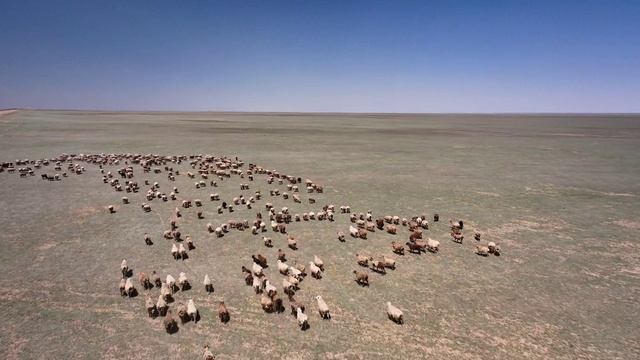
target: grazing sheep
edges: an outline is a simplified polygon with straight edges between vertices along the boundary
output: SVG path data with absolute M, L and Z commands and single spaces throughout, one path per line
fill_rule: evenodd
M 319 279 L 322 278 L 322 273 L 320 268 L 314 264 L 313 260 L 312 262 L 309 262 L 309 269 L 313 278 Z
M 285 278 L 282 280 L 283 292 L 286 294 L 290 296 L 292 296 L 293 295 L 295 286 L 287 279 L 289 278 Z
M 264 278 L 266 279 L 263 279 L 263 288 L 264 290 L 268 295 L 269 296 L 273 298 L 277 293 L 277 288 L 270 283 L 268 279 Z
M 228 311 L 224 301 L 220 301 L 219 305 L 217 310 L 219 318 L 222 323 L 226 323 L 230 320 L 230 316 L 229 311 Z
M 263 288 L 262 289 L 263 283 L 262 278 L 259 276 L 253 276 L 252 279 L 252 286 L 256 294 L 261 293 Z
M 199 313 L 195 305 L 194 300 L 190 299 L 187 304 L 187 314 L 191 321 L 197 323 L 199 317 Z
M 288 276 L 287 281 L 291 284 L 293 285 L 294 289 L 298 289 L 299 288 L 298 286 L 300 281 L 295 276 L 289 275 Z
M 437 253 L 439 251 L 439 247 L 440 243 L 439 241 L 428 238 L 427 241 L 427 250 L 428 250 L 433 253 Z
M 299 327 L 300 325 L 301 330 L 306 330 L 309 326 L 308 321 L 308 317 L 303 311 L 301 308 L 297 308 L 296 311 L 296 317 Z
M 252 271 L 254 275 L 259 277 L 263 275 L 263 267 L 258 264 L 254 262 L 252 265 Z
M 387 225 L 386 229 L 387 233 L 396 235 L 395 234 L 397 233 L 397 229 L 395 225 L 389 224 L 391 225 Z
M 489 247 L 484 245 L 476 245 L 476 254 L 482 256 L 488 256 L 490 251 Z
M 379 218 L 374 222 L 376 222 L 376 226 L 379 230 L 383 230 L 384 228 L 384 220 L 383 218 Z
M 109 212 L 111 213 L 115 213 L 115 209 L 113 205 L 109 205 L 108 208 Z
M 455 230 L 451 232 L 452 239 L 453 241 L 461 244 L 463 243 L 464 235 L 459 230 Z
M 145 233 L 144 236 L 144 240 L 147 246 L 148 244 L 149 246 L 153 245 L 153 243 L 148 233 Z
M 161 297 L 166 300 L 170 300 L 172 297 L 172 288 L 166 283 L 162 283 L 160 291 L 161 293 Z
M 212 283 L 208 274 L 205 274 L 204 280 L 203 283 L 205 287 L 205 291 L 206 291 L 209 293 L 213 292 L 214 290 Z
M 500 256 L 501 252 L 501 250 L 499 246 L 497 244 L 494 249 L 494 252 L 493 252 L 495 256 Z
M 222 237 L 224 236 L 224 232 L 222 227 L 216 227 L 215 229 L 215 233 L 217 237 Z
M 215 360 L 215 358 L 213 354 L 209 349 L 209 347 L 210 346 L 206 345 L 204 346 L 203 359 L 204 360 Z
M 246 268 L 247 267 L 242 266 L 242 271 L 244 275 L 245 280 L 245 284 L 249 286 L 252 285 L 254 279 L 253 278 L 252 272 Z
M 166 316 L 163 322 L 164 327 L 167 333 L 171 334 L 176 332 L 178 330 L 178 326 L 177 322 L 173 316 L 172 315 L 172 311 L 168 310 L 166 314 Z
M 399 255 L 404 255 L 404 246 L 393 241 L 391 244 L 393 249 L 393 252 Z
M 367 231 L 363 229 L 358 229 L 358 237 L 362 239 L 367 239 Z
M 253 255 L 251 256 L 253 261 L 261 266 L 261 267 L 266 268 L 268 267 L 267 263 L 267 259 L 262 255 L 260 254 L 256 254 L 258 255 Z
M 180 256 L 178 249 L 178 248 L 175 243 L 173 245 L 172 243 L 171 253 L 175 260 L 177 260 Z
M 273 245 L 272 239 L 269 237 L 263 237 L 263 242 L 266 247 L 272 247 Z
M 314 255 L 314 258 L 313 263 L 322 271 L 324 271 L 324 263 L 322 259 L 321 259 L 316 255 Z
M 353 237 L 357 238 L 358 236 L 358 229 L 356 227 L 350 226 L 349 229 L 350 235 Z
M 361 266 L 368 267 L 368 265 L 369 257 L 356 253 L 357 261 L 357 263 Z
M 344 232 L 340 231 L 338 231 L 337 234 L 338 240 L 341 242 L 345 242 L 345 236 Z
M 184 260 L 189 257 L 188 256 L 187 251 L 182 243 L 180 243 L 178 249 L 181 259 Z
M 397 323 L 398 324 L 403 324 L 403 314 L 401 310 L 394 306 L 389 302 L 386 303 L 387 307 L 387 312 L 389 319 Z
M 303 275 L 303 272 L 293 266 L 289 266 L 288 269 L 288 274 L 298 279 L 301 279 Z
M 195 248 L 194 244 L 190 236 L 187 235 L 185 239 L 186 241 L 188 250 L 194 250 Z
M 279 259 L 278 258 L 277 263 L 278 271 L 283 275 L 287 275 L 289 270 L 289 266 L 285 263 Z
M 162 283 L 162 282 L 159 275 L 157 274 L 155 270 L 151 272 L 153 273 L 152 274 L 151 277 L 152 281 L 155 285 L 157 287 L 161 287 Z
M 355 281 L 360 285 L 363 286 L 369 286 L 368 274 L 365 272 L 360 272 L 356 270 L 353 270 L 353 274 L 354 273 L 356 277 Z
M 495 242 L 489 242 L 487 245 L 488 248 L 490 253 L 494 253 L 496 248 L 496 246 Z
M 156 303 L 156 308 L 159 316 L 165 316 L 167 312 L 168 306 L 162 295 L 160 295 Z
M 480 241 L 481 239 L 481 233 L 477 232 L 474 233 L 474 238 L 476 241 Z
M 123 278 L 126 277 L 129 272 L 129 268 L 126 259 L 123 259 L 121 263 L 121 271 Z
M 293 250 L 297 250 L 297 242 L 293 236 L 289 235 L 287 239 L 288 247 L 292 249 Z
M 187 278 L 185 273 L 183 272 L 182 271 L 179 275 L 178 280 L 178 286 L 179 286 L 181 291 L 184 291 L 190 289 L 191 287 L 190 283 Z
M 324 319 L 330 319 L 331 317 L 330 313 L 329 308 L 326 303 L 321 296 L 317 295 L 316 298 L 318 306 L 320 316 Z
M 281 249 L 278 249 L 277 258 L 277 259 L 283 261 L 281 262 L 286 262 L 286 256 L 285 252 Z
M 190 316 L 189 318 L 187 307 L 184 303 L 180 302 L 176 306 L 178 318 L 180 318 L 182 324 L 184 324 L 189 321 L 190 321 Z
M 154 304 L 153 299 L 152 301 L 151 297 L 147 296 L 145 301 L 145 305 L 148 312 L 148 316 L 152 318 L 156 316 L 157 312 L 156 304 Z
M 262 293 L 260 301 L 262 309 L 266 312 L 273 312 L 274 308 L 274 305 L 272 299 L 268 296 Z
M 168 274 L 166 277 L 166 281 L 165 282 L 171 291 L 173 293 L 176 289 L 177 291 L 176 281 L 174 277 L 172 275 Z
M 396 260 L 383 254 L 382 261 L 385 267 L 394 270 L 396 269 Z
M 374 271 L 384 274 L 386 273 L 386 268 L 384 260 L 374 260 L 373 256 L 368 259 L 371 261 L 371 269 Z
M 128 297 L 133 297 L 135 296 L 137 292 L 130 278 L 127 278 L 125 282 L 125 293 L 126 293 Z
M 140 285 L 146 290 L 153 288 L 153 285 L 150 280 L 148 275 L 146 273 L 142 272 L 140 272 L 138 277 Z

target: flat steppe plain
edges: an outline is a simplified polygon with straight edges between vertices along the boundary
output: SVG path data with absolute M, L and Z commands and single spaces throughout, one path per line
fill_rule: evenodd
M 280 287 L 275 261 L 276 249 L 286 247 L 285 237 L 269 232 L 277 244 L 269 250 L 250 231 L 232 232 L 219 240 L 206 232 L 205 224 L 245 218 L 253 220 L 256 209 L 218 215 L 208 197 L 213 188 L 195 189 L 192 180 L 180 175 L 176 182 L 182 197 L 204 199 L 205 220 L 197 220 L 193 209 L 186 211 L 179 228 L 197 244 L 188 261 L 174 261 L 169 252 L 170 242 L 161 238 L 177 203 L 152 201 L 153 212 L 144 214 L 139 205 L 144 200 L 143 178 L 159 182 L 163 192 L 175 185 L 163 174 L 143 174 L 138 166 L 134 171 L 143 191 L 129 195 L 132 205 L 121 205 L 119 194 L 103 183 L 97 167 L 88 164 L 86 173 L 56 182 L 41 181 L 39 172 L 25 180 L 6 172 L 0 174 L 0 317 L 2 321 L 0 358 L 78 359 L 83 358 L 199 358 L 206 343 L 220 359 L 272 358 L 293 359 L 332 358 L 536 359 L 547 358 L 640 359 L 640 115 L 403 115 L 90 112 L 74 111 L 19 111 L 0 117 L 0 161 L 52 157 L 62 153 L 225 154 L 325 185 L 316 205 L 294 203 L 268 197 L 268 189 L 282 186 L 265 184 L 263 176 L 251 183 L 251 191 L 260 190 L 266 195 L 256 208 L 263 211 L 266 200 L 297 213 L 319 209 L 322 204 L 350 205 L 353 211 L 406 216 L 439 213 L 442 220 L 424 234 L 441 242 L 441 253 L 397 256 L 398 268 L 384 275 L 370 274 L 371 287 L 362 289 L 353 280 L 356 253 L 392 255 L 390 241 L 408 239 L 404 228 L 395 236 L 377 231 L 364 240 L 336 241 L 335 232 L 348 230 L 349 218 L 339 213 L 335 222 L 292 223 L 288 230 L 299 240 L 299 251 L 286 250 L 290 261 L 309 262 L 317 253 L 327 265 L 323 280 L 305 279 L 296 297 L 307 305 L 311 328 L 300 332 L 292 315 L 264 313 L 254 292 L 243 283 L 240 267 L 251 265 L 250 255 L 259 252 L 269 257 L 268 275 Z M 138 298 L 121 298 L 118 292 L 119 264 L 125 257 L 135 272 L 156 270 L 163 276 L 185 271 L 195 288 L 177 295 L 179 302 L 194 298 L 203 320 L 181 326 L 177 334 L 166 335 L 160 320 L 146 317 L 143 290 Z M 502 256 L 481 257 L 474 254 L 473 230 L 502 247 Z M 465 220 L 465 240 L 462 245 L 451 242 L 446 224 L 450 218 Z M 405 325 L 396 325 L 387 319 L 384 305 L 388 300 L 405 312 Z M 323 322 L 316 313 L 315 296 L 321 294 L 332 310 L 333 320 Z M 236 177 L 216 188 L 226 200 L 241 193 Z M 231 312 L 231 322 L 222 325 L 216 318 L 215 303 L 224 298 Z M 208 296 L 200 286 L 205 272 L 211 276 L 216 291 Z M 148 248 L 141 238 L 147 231 L 156 243 Z M 115 203 L 118 213 L 109 215 L 105 207 Z

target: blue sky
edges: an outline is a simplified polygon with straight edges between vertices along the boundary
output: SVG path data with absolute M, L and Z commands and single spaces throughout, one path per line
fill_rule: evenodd
M 640 112 L 640 1 L 230 1 L 60 1 L 0 0 L 0 107 L 137 110 L 341 111 L 348 112 Z

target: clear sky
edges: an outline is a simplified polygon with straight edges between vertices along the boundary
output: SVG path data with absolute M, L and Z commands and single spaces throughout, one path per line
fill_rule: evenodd
M 0 0 L 0 107 L 135 110 L 207 110 L 390 112 L 640 112 L 640 1 L 453 1 L 108 1 Z

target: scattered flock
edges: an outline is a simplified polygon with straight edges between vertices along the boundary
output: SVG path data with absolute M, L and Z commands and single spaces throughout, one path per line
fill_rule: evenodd
M 353 213 L 349 205 L 336 206 L 332 204 L 323 205 L 316 211 L 293 213 L 285 206 L 277 209 L 272 202 L 279 200 L 316 206 L 324 192 L 323 187 L 311 180 L 283 173 L 254 164 L 245 165 L 241 159 L 222 156 L 205 155 L 101 154 L 63 154 L 53 158 L 0 163 L 0 173 L 17 173 L 20 178 L 34 177 L 38 170 L 43 181 L 61 181 L 71 175 L 84 175 L 88 165 L 97 166 L 101 174 L 101 181 L 113 191 L 127 195 L 121 197 L 122 207 L 131 204 L 129 197 L 144 191 L 144 201 L 138 204 L 143 212 L 153 212 L 153 202 L 171 202 L 176 204 L 168 229 L 164 230 L 163 238 L 173 241 L 167 259 L 186 260 L 196 248 L 190 236 L 182 233 L 180 221 L 187 209 L 195 207 L 196 218 L 202 219 L 205 202 L 200 199 L 182 199 L 178 186 L 163 190 L 159 184 L 146 179 L 138 183 L 137 179 L 150 173 L 164 174 L 171 183 L 184 176 L 192 181 L 195 188 L 214 188 L 208 198 L 220 215 L 231 214 L 239 210 L 255 211 L 255 217 L 203 225 L 215 238 L 223 238 L 233 231 L 248 231 L 261 240 L 265 247 L 271 248 L 276 245 L 269 233 L 286 235 L 286 248 L 295 252 L 301 245 L 297 236 L 288 232 L 287 225 L 293 222 L 324 221 L 333 222 L 337 216 L 347 216 L 351 223 L 348 228 L 336 233 L 337 242 L 347 242 L 347 233 L 353 239 L 367 239 L 368 235 L 380 231 L 399 237 L 402 229 L 407 229 L 406 241 L 392 241 L 389 245 L 391 251 L 397 255 L 429 253 L 438 254 L 441 242 L 424 236 L 430 225 L 429 220 L 440 222 L 438 213 L 429 218 L 425 213 L 407 218 L 394 215 L 375 217 L 372 211 Z M 285 250 L 278 248 L 275 262 L 281 280 L 269 279 L 263 270 L 269 266 L 270 259 L 261 254 L 250 254 L 251 262 L 241 267 L 239 280 L 253 289 L 263 310 L 268 313 L 282 313 L 286 311 L 284 298 L 297 325 L 303 331 L 310 327 L 309 310 L 295 297 L 296 293 L 303 290 L 302 283 L 308 275 L 317 280 L 323 279 L 326 264 L 317 254 L 306 263 L 289 263 Z M 184 323 L 201 321 L 200 313 L 194 300 L 176 301 L 177 294 L 186 292 L 196 285 L 208 293 L 214 292 L 213 282 L 208 274 L 193 283 L 186 273 L 180 272 L 176 279 L 171 274 L 162 279 L 154 269 L 150 274 L 138 271 L 138 286 L 145 291 L 145 307 L 149 318 L 162 318 L 163 326 L 168 333 L 176 333 Z M 398 259 L 385 255 L 377 257 L 357 253 L 354 261 L 361 269 L 352 271 L 355 284 L 370 287 L 369 273 L 383 273 L 396 269 Z M 134 273 L 126 259 L 121 260 L 118 280 L 120 296 L 130 298 L 137 297 L 138 291 L 132 279 Z M 495 242 L 481 243 L 481 233 L 474 231 L 475 253 L 481 256 L 500 255 L 500 248 Z M 239 180 L 240 195 L 227 199 L 216 191 L 219 182 L 230 181 L 231 177 Z M 462 245 L 464 239 L 464 220 L 449 220 L 451 240 Z M 250 192 L 253 181 L 265 181 L 269 185 L 286 186 L 286 190 L 277 188 L 269 190 L 270 201 L 262 203 L 264 195 L 259 191 Z M 331 320 L 331 308 L 322 296 L 317 294 L 315 307 L 321 320 Z M 404 324 L 404 312 L 390 302 L 385 302 L 388 319 L 398 324 Z M 219 301 L 216 308 L 220 322 L 227 323 L 231 321 L 230 314 L 224 301 Z M 155 243 L 147 232 L 139 236 L 148 247 Z M 206 345 L 202 354 L 205 359 L 215 358 Z M 107 213 L 116 214 L 118 209 L 113 204 L 106 206 Z M 186 173 L 177 168 L 185 162 L 190 166 Z M 151 296 L 153 288 L 160 289 L 157 298 Z

